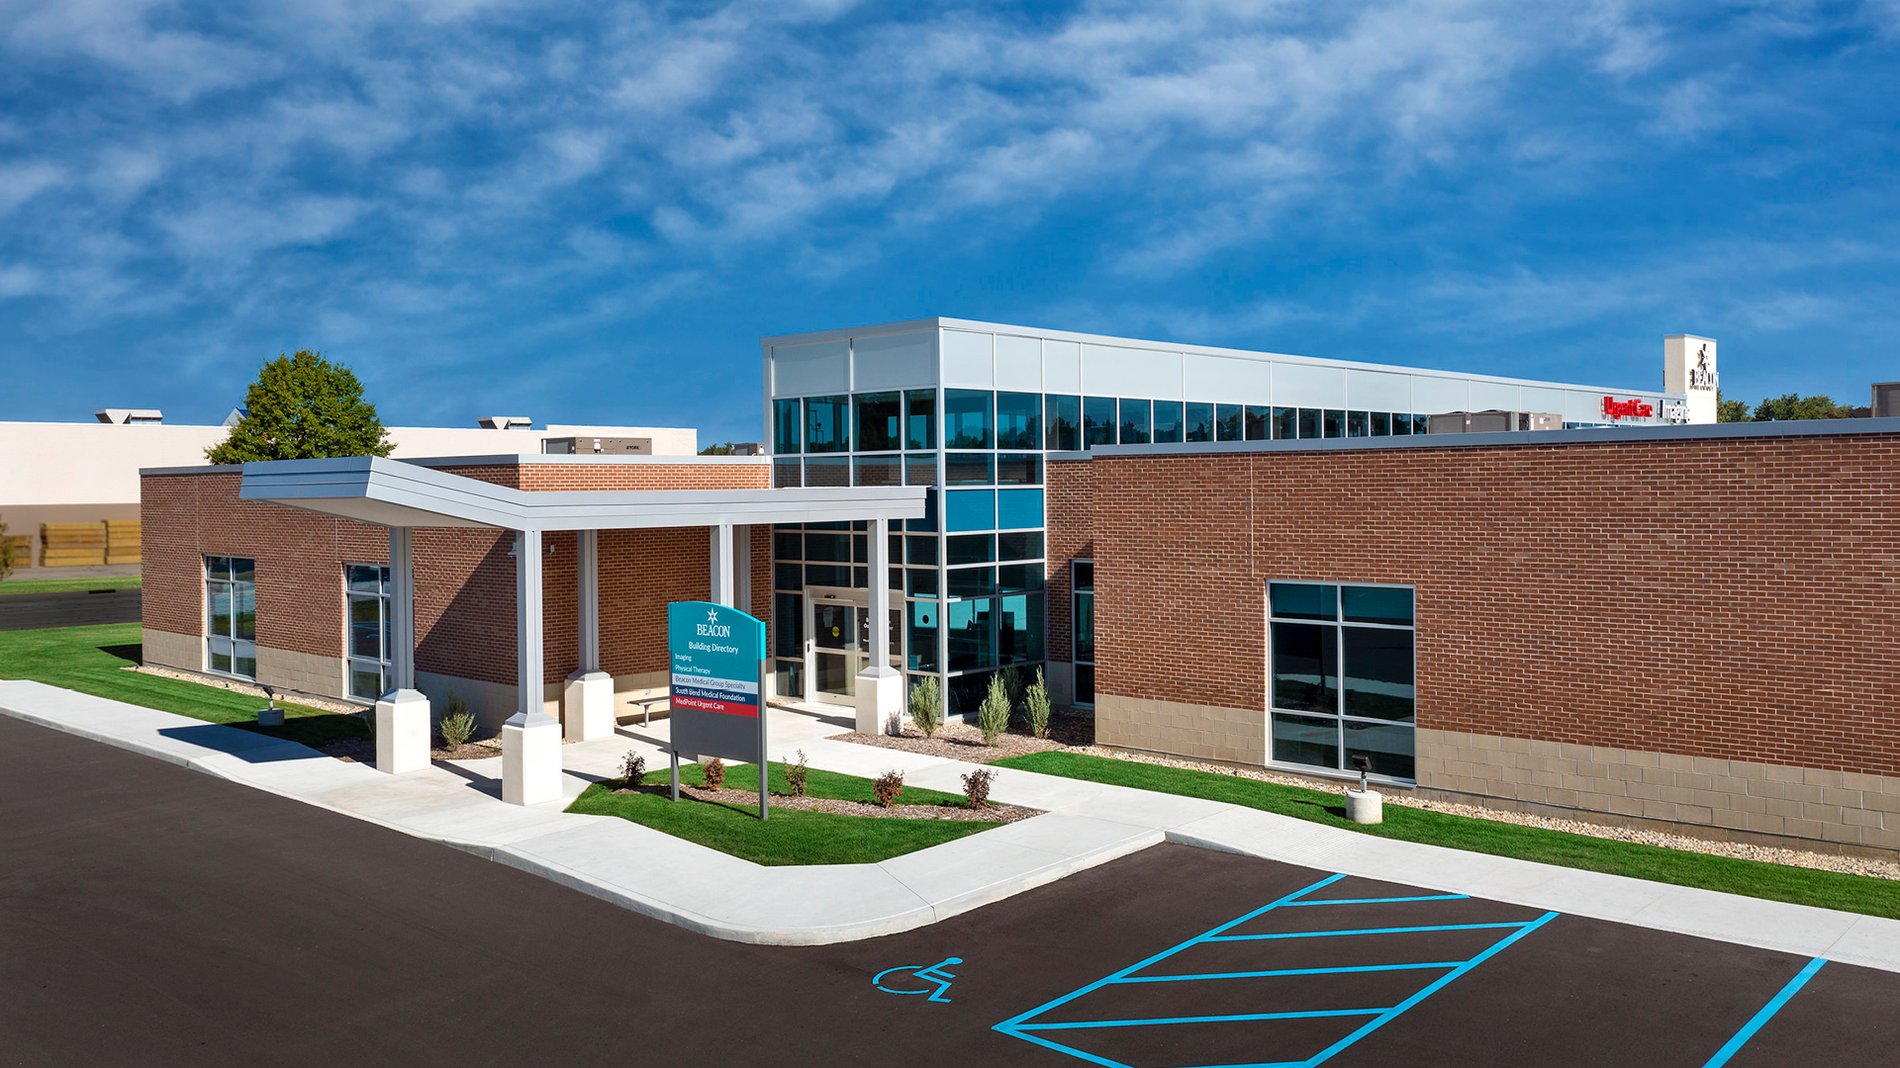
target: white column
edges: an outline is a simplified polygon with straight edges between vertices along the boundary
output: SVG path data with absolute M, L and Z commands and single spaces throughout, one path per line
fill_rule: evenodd
M 889 665 L 889 525 L 886 519 L 875 519 L 870 524 L 868 554 L 870 661 L 858 676 L 856 690 L 856 728 L 860 733 L 872 734 L 895 729 L 901 723 L 903 686 L 901 673 Z
M 734 551 L 734 527 L 728 523 L 721 523 L 709 528 L 710 586 L 710 601 L 725 606 L 735 606 L 734 595 L 735 584 L 733 571 Z
M 559 723 L 543 711 L 544 695 L 542 540 L 539 530 L 521 531 L 517 538 L 517 671 L 518 711 L 502 728 L 503 756 L 503 801 L 528 806 L 562 799 L 561 732 Z
M 750 614 L 755 614 L 752 602 L 751 553 L 752 525 L 738 525 L 733 528 L 734 534 L 734 564 L 735 588 L 733 606 Z
M 430 704 L 427 697 L 414 689 L 414 593 L 411 529 L 393 526 L 389 531 L 389 616 L 386 622 L 391 661 L 391 689 L 379 697 L 374 710 L 375 722 L 376 767 L 387 774 L 400 774 L 429 767 L 432 729 Z
M 578 664 L 576 670 L 565 677 L 562 704 L 565 735 L 569 741 L 584 741 L 613 736 L 615 726 L 612 677 L 600 669 L 598 532 L 594 530 L 578 531 L 577 543 Z

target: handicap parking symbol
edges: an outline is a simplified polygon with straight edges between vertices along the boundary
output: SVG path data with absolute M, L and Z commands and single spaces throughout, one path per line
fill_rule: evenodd
M 927 966 L 907 965 L 885 969 L 874 976 L 873 985 L 883 992 L 900 995 L 927 994 L 930 1001 L 949 1002 L 947 992 L 957 975 L 946 970 L 949 966 L 962 964 L 962 958 L 951 956 L 935 964 Z

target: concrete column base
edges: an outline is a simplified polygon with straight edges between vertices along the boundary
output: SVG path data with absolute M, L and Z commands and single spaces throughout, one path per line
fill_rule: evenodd
M 561 729 L 559 722 L 541 713 L 519 713 L 505 722 L 501 730 L 503 757 L 502 797 L 506 803 L 521 805 L 533 805 L 562 800 Z
M 1369 789 L 1362 791 L 1349 788 L 1346 792 L 1348 818 L 1353 822 L 1359 824 L 1378 824 L 1382 822 L 1382 794 Z
M 856 676 L 856 731 L 864 734 L 895 733 L 901 726 L 903 714 L 904 676 L 893 667 L 868 667 Z
M 563 712 L 565 736 L 568 741 L 578 742 L 610 737 L 615 731 L 613 676 L 603 672 L 576 672 L 566 677 L 563 695 Z
M 374 708 L 375 727 L 376 766 L 379 771 L 391 774 L 400 774 L 428 768 L 430 764 L 432 726 L 430 703 L 426 696 L 412 688 L 390 691 L 378 700 Z

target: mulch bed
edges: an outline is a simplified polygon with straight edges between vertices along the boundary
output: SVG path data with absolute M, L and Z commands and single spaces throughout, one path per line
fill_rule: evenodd
M 1040 810 L 992 802 L 983 809 L 972 809 L 961 805 L 939 804 L 906 805 L 900 800 L 888 809 L 868 802 L 810 797 L 798 797 L 774 793 L 769 798 L 769 808 L 806 811 L 874 818 L 897 818 L 988 822 L 1013 822 L 1040 814 Z M 757 791 L 725 788 L 714 790 L 681 783 L 681 796 L 698 800 L 757 810 Z M 670 795 L 670 786 L 664 782 L 631 789 L 623 787 L 614 790 L 615 794 L 646 793 L 665 797 Z
M 465 761 L 497 758 L 502 754 L 498 737 L 467 743 L 453 749 L 433 748 L 430 759 L 438 761 Z M 373 738 L 360 737 L 337 740 L 322 747 L 321 751 L 326 755 L 344 762 L 375 763 L 375 743 Z
M 1094 740 L 1093 718 L 1076 715 L 1059 715 L 1052 717 L 1048 739 L 1036 739 L 1020 726 L 997 738 L 994 745 L 984 745 L 981 732 L 973 725 L 954 719 L 938 729 L 932 737 L 926 738 L 913 726 L 907 726 L 901 735 L 866 735 L 851 731 L 833 737 L 837 740 L 967 762 L 986 763 L 1012 756 L 1092 745 Z

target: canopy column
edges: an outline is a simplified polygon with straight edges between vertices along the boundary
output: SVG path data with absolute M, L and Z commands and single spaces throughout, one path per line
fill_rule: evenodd
M 709 600 L 717 604 L 730 607 L 737 607 L 735 600 L 735 582 L 734 526 L 726 522 L 720 522 L 709 526 L 710 592 Z
M 868 555 L 869 597 L 869 662 L 856 679 L 856 728 L 859 733 L 876 734 L 886 730 L 895 731 L 901 723 L 903 696 L 903 674 L 890 666 L 889 591 L 889 521 L 883 517 L 870 520 Z
M 615 728 L 613 676 L 601 670 L 600 649 L 599 572 L 598 530 L 577 531 L 578 662 L 576 670 L 565 677 L 563 693 L 563 718 L 566 738 L 571 741 L 584 741 L 613 736 Z
M 414 576 L 411 528 L 392 526 L 389 530 L 389 615 L 386 621 L 391 668 L 388 691 L 379 697 L 374 708 L 377 770 L 390 774 L 402 774 L 430 766 L 431 711 L 428 699 L 414 688 Z
M 524 530 L 517 534 L 515 553 L 517 558 L 517 678 L 518 712 L 506 721 L 502 729 L 503 757 L 503 800 L 511 804 L 531 805 L 562 800 L 561 725 L 544 711 L 543 544 L 540 530 Z

